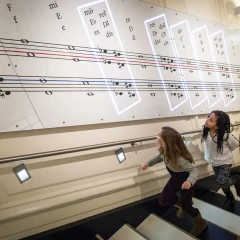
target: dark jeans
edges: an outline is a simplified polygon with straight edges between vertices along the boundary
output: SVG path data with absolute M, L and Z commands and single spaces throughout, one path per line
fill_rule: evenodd
M 194 208 L 192 205 L 192 199 L 194 191 L 196 187 L 196 185 L 187 190 L 185 188 L 183 191 L 181 187 L 183 182 L 182 182 L 171 177 L 167 183 L 163 190 L 160 194 L 159 203 L 162 205 L 170 206 L 175 205 L 178 201 L 178 199 L 176 195 L 175 195 L 179 190 L 181 194 L 181 202 L 183 211 L 187 212 L 191 217 L 195 217 L 197 216 L 199 212 L 198 209 Z

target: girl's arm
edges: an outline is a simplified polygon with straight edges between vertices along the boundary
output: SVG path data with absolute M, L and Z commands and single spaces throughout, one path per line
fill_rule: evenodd
M 180 161 L 180 165 L 184 171 L 189 172 L 189 176 L 187 180 L 186 181 L 191 183 L 192 185 L 193 186 L 197 180 L 198 176 L 198 171 L 196 167 L 187 160 L 181 157 L 179 159 Z
M 149 167 L 150 167 L 158 163 L 160 163 L 164 161 L 164 160 L 162 155 L 159 155 L 155 157 L 147 162 L 148 166 Z
M 140 166 L 142 169 L 143 170 L 149 169 L 147 168 L 150 167 L 158 163 L 159 163 L 163 162 L 163 158 L 162 155 L 159 155 L 155 157 L 147 162 L 141 164 Z
M 229 137 L 227 141 L 228 141 L 230 149 L 231 149 L 231 151 L 235 150 L 238 146 L 239 148 L 240 142 L 240 137 L 239 135 L 239 140 L 231 133 L 229 133 Z

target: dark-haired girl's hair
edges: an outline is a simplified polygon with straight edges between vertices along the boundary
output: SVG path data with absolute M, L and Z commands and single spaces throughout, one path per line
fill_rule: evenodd
M 229 116 L 225 112 L 216 110 L 215 110 L 211 112 L 208 117 L 209 117 L 211 113 L 214 113 L 216 115 L 217 121 L 216 126 L 217 124 L 217 133 L 213 138 L 213 140 L 216 144 L 217 142 L 217 152 L 218 152 L 222 153 L 223 149 L 223 141 L 227 141 L 229 136 L 229 133 L 232 132 L 233 128 L 232 124 L 231 124 Z M 210 129 L 204 126 L 203 127 L 202 137 L 201 139 L 202 141 L 206 140 L 207 137 L 210 130 Z M 217 137 L 217 141 L 216 139 Z

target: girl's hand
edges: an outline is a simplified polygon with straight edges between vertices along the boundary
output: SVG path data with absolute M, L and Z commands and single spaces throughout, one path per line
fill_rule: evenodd
M 182 184 L 182 189 L 190 189 L 192 185 L 190 182 L 187 181 Z
M 143 163 L 139 166 L 143 169 L 141 170 L 146 170 L 148 168 L 148 164 L 147 163 Z

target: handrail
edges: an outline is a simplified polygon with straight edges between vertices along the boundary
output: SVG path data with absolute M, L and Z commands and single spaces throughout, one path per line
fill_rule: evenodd
M 150 137 L 133 139 L 129 140 L 122 141 L 118 141 L 113 143 L 106 143 L 93 145 L 85 146 L 81 147 L 71 148 L 60 150 L 44 152 L 40 153 L 23 155 L 10 157 L 6 158 L 0 158 L 0 164 L 8 163 L 13 162 L 27 160 L 31 160 L 33 159 L 47 157 L 59 155 L 72 153 L 85 151 L 98 149 L 121 145 L 130 144 L 134 147 L 134 144 L 138 142 L 142 142 L 154 140 L 156 139 L 156 136 L 152 136 Z M 185 132 L 181 132 L 180 131 L 181 135 L 185 135 L 202 132 L 200 131 L 202 130 L 197 130 L 193 131 Z M 240 123 L 236 122 L 238 123 L 233 125 L 234 127 L 240 125 Z

